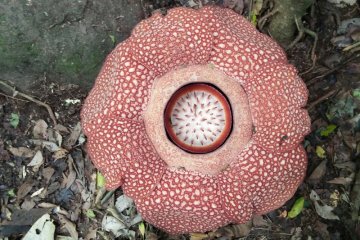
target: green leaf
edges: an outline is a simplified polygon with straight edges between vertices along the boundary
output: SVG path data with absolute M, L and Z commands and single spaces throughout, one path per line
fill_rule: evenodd
M 304 197 L 301 197 L 297 199 L 291 209 L 288 213 L 288 218 L 294 218 L 300 214 L 304 206 Z
M 334 131 L 337 127 L 336 125 L 332 124 L 329 125 L 325 128 L 327 129 L 321 130 L 320 135 L 326 137 L 328 137 L 331 133 L 335 132 Z
M 316 153 L 318 157 L 322 158 L 326 158 L 326 152 L 321 146 L 317 146 L 316 149 Z
M 116 41 L 115 36 L 110 34 L 109 36 L 113 44 L 115 44 Z
M 88 209 L 86 213 L 86 216 L 91 219 L 95 218 L 96 217 L 94 211 L 92 209 Z
M 15 113 L 11 113 L 10 124 L 13 128 L 17 128 L 17 127 L 19 123 L 19 115 Z
M 97 175 L 97 187 L 100 188 L 104 187 L 106 182 L 105 178 L 98 170 Z
M 360 100 L 360 89 L 354 89 L 353 92 L 353 96 L 358 99 Z
M 257 24 L 257 17 L 255 13 L 252 13 L 251 16 L 251 22 L 255 27 Z
M 15 197 L 16 195 L 14 189 L 11 189 L 7 191 L 7 195 L 10 197 Z
M 139 225 L 139 230 L 142 237 L 144 240 L 145 234 L 145 230 L 146 232 L 145 227 L 144 221 L 143 223 L 142 221 Z

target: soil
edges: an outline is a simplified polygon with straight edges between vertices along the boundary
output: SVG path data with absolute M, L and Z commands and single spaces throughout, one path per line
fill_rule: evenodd
M 306 177 L 296 193 L 284 206 L 263 216 L 255 216 L 253 220 L 246 224 L 232 224 L 208 233 L 171 236 L 142 221 L 136 221 L 137 213 L 132 203 L 121 211 L 113 207 L 129 203 L 118 199 L 122 194 L 121 189 L 108 193 L 102 188 L 101 178 L 87 156 L 85 138 L 78 128 L 81 106 L 87 94 L 87 90 L 72 84 L 60 85 L 44 79 L 33 89 L 25 94 L 33 97 L 50 106 L 56 117 L 57 125 L 54 124 L 47 109 L 32 101 L 0 90 L 0 238 L 19 239 L 24 236 L 37 219 L 45 213 L 49 213 L 55 225 L 55 235 L 83 239 L 115 239 L 114 231 L 107 229 L 105 219 L 109 216 L 114 216 L 126 223 L 126 227 L 115 233 L 122 239 L 280 239 L 360 239 L 359 211 L 360 205 L 360 175 L 359 168 L 360 144 L 360 49 L 355 47 L 350 50 L 346 48 L 359 41 L 360 25 L 350 25 L 344 32 L 338 31 L 341 20 L 359 18 L 360 12 L 359 5 L 341 9 L 323 1 L 312 5 L 302 20 L 305 28 L 317 34 L 317 42 L 313 35 L 305 33 L 287 52 L 290 62 L 296 66 L 309 89 L 309 99 L 307 107 L 312 121 L 312 130 L 303 143 L 308 154 L 309 163 Z M 260 14 L 264 15 L 271 10 L 265 4 Z M 304 200 L 304 206 L 300 207 L 296 202 Z M 290 218 L 289 212 L 299 212 Z M 169 4 L 162 3 L 162 7 L 169 7 Z M 266 27 L 262 29 L 266 33 Z

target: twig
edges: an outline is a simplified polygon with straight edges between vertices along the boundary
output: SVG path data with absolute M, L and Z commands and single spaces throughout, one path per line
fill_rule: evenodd
M 339 64 L 334 68 L 327 71 L 323 74 L 315 77 L 305 82 L 308 87 L 313 84 L 316 83 L 317 79 L 322 78 L 323 78 L 336 71 L 340 69 L 345 65 L 350 62 L 360 57 L 360 54 L 356 54 L 356 55 L 345 60 Z
M 51 119 L 53 121 L 54 127 L 57 123 L 56 118 L 50 106 L 47 104 L 36 99 L 31 96 L 28 95 L 24 93 L 19 92 L 13 87 L 5 83 L 4 81 L 0 80 L 0 85 L 1 85 L 7 89 L 9 91 L 11 91 L 13 96 L 19 95 L 20 96 L 37 104 L 46 108 L 49 114 Z
M 348 51 L 357 47 L 360 46 L 360 41 L 358 42 L 357 42 L 351 45 L 344 48 L 343 51 Z
M 268 18 L 274 15 L 280 11 L 277 8 L 270 11 L 270 12 L 266 14 L 258 20 L 258 26 L 260 30 L 262 30 L 266 22 L 267 18 Z
M 304 72 L 300 73 L 300 76 L 305 74 L 309 72 L 315 67 L 316 61 L 316 56 L 315 52 L 318 40 L 318 37 L 316 33 L 304 27 L 301 21 L 301 19 L 295 16 L 295 18 L 294 19 L 298 30 L 298 34 L 296 38 L 292 41 L 286 49 L 286 51 L 287 51 L 292 48 L 300 41 L 304 34 L 305 33 L 309 35 L 314 38 L 314 42 L 311 51 L 311 55 L 312 65 L 309 69 Z
M 0 94 L 0 95 L 6 97 L 6 98 L 10 98 L 14 100 L 26 102 L 30 102 L 29 101 L 17 98 L 11 96 L 1 93 Z
M 306 71 L 301 73 L 300 76 L 309 73 L 315 66 L 317 57 L 315 53 L 316 48 L 318 41 L 318 35 L 314 32 L 306 28 L 304 28 L 304 32 L 306 33 L 314 38 L 314 41 L 313 46 L 311 52 L 312 66 L 307 70 Z
M 316 105 L 323 101 L 324 101 L 328 98 L 334 94 L 338 92 L 338 89 L 334 89 L 330 91 L 317 99 L 309 104 L 307 108 L 309 110 L 313 109 Z
M 114 193 L 115 192 L 113 189 L 112 191 L 108 191 L 104 197 L 103 197 L 101 201 L 101 205 L 105 204 L 110 198 Z

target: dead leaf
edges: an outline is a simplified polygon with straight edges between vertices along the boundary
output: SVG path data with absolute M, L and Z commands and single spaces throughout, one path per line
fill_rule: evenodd
M 204 233 L 190 233 L 190 240 L 203 240 L 208 238 L 208 235 Z
M 17 157 L 19 157 L 32 158 L 35 154 L 36 153 L 35 151 L 30 149 L 26 147 L 20 147 L 16 148 L 12 147 L 10 147 L 7 149 L 11 152 L 10 153 Z
M 262 217 L 264 216 L 258 215 L 254 215 L 252 221 L 254 227 L 260 227 L 269 226 L 269 223 Z
M 339 217 L 335 215 L 332 211 L 334 210 L 334 208 L 328 205 L 324 204 L 318 195 L 313 189 L 310 194 L 310 198 L 313 202 L 315 206 L 315 209 L 318 215 L 323 218 L 325 219 L 334 220 L 339 220 Z
M 88 232 L 85 237 L 85 240 L 89 240 L 98 239 L 96 238 L 97 234 L 97 229 L 95 228 L 90 227 L 88 230 Z
M 252 221 L 249 221 L 243 224 L 230 225 L 220 228 L 215 232 L 220 234 L 220 236 L 224 236 L 230 238 L 230 239 L 234 239 L 247 236 L 250 232 L 252 225 Z
M 159 238 L 156 234 L 149 231 L 146 231 L 145 235 L 145 239 L 148 240 L 158 240 Z
M 116 200 L 115 206 L 118 212 L 120 213 L 126 209 L 132 206 L 134 206 L 134 204 L 133 200 L 125 195 L 120 195 L 122 196 L 119 196 Z
M 32 194 L 31 197 L 32 198 L 39 195 L 44 191 L 44 187 L 43 187 L 39 189 Z
M 52 203 L 42 202 L 37 205 L 41 208 L 54 208 L 58 206 Z
M 66 186 L 65 187 L 65 189 L 68 189 L 74 182 L 76 178 L 76 173 L 73 167 L 73 160 L 71 156 L 69 154 L 68 160 L 68 164 L 69 174 L 67 176 L 63 174 L 63 178 L 62 187 Z
M 338 190 L 334 190 L 334 192 L 332 192 L 329 198 L 332 206 L 335 207 L 337 207 L 340 200 L 341 196 Z
M 70 133 L 68 129 L 69 128 L 67 128 L 64 126 L 60 124 L 57 124 L 54 128 L 54 130 L 56 130 L 60 132 L 67 133 L 67 134 Z
M 55 160 L 62 159 L 60 158 L 65 158 L 67 156 L 68 152 L 66 149 L 60 148 L 59 150 L 55 152 L 52 156 L 54 159 Z
M 353 182 L 355 174 L 354 173 L 352 174 L 348 177 L 338 177 L 328 181 L 326 182 L 333 184 L 340 184 L 345 186 L 351 184 Z
M 23 240 L 35 240 L 33 239 L 40 240 L 50 240 L 54 239 L 55 227 L 48 213 L 46 213 L 34 223 L 30 229 L 24 237 Z
M 82 128 L 81 130 L 81 126 L 80 122 L 78 122 L 73 129 L 69 137 L 65 140 L 64 145 L 64 146 L 66 149 L 70 149 L 74 146 L 78 139 L 80 135 Z
M 47 132 L 48 136 L 48 140 L 55 143 L 59 146 L 63 145 L 62 144 L 62 135 L 57 131 L 53 129 L 48 129 Z
M 34 185 L 34 182 L 31 180 L 27 180 L 29 181 L 25 181 L 18 189 L 17 194 L 17 198 L 18 200 L 22 200 L 32 189 Z
M 46 167 L 48 168 L 44 168 L 42 172 L 42 176 L 43 176 L 47 184 L 48 183 L 49 183 L 50 180 L 55 171 L 52 167 Z
M 360 170 L 358 170 L 356 174 L 356 179 L 353 185 L 350 196 L 351 202 L 352 214 L 352 220 L 354 221 L 358 221 L 358 215 L 360 207 Z
M 317 233 L 318 233 L 321 238 L 322 239 L 327 240 L 331 240 L 330 235 L 327 229 L 328 226 L 325 224 L 319 221 L 317 221 L 315 225 L 315 228 L 314 228 Z
M 353 172 L 355 171 L 356 167 L 356 166 L 355 162 L 349 161 L 341 163 L 336 163 L 333 165 L 337 168 L 342 169 L 347 169 L 352 171 Z
M 40 166 L 44 163 L 44 159 L 41 151 L 39 150 L 38 150 L 33 158 L 27 166 L 29 167 L 33 167 L 33 171 L 36 172 L 39 170 Z
M 29 211 L 27 210 L 29 210 L 33 209 L 35 205 L 35 203 L 33 199 L 29 197 L 26 197 L 21 205 L 21 209 Z
M 102 228 L 106 231 L 111 232 L 117 237 L 118 237 L 122 234 L 121 230 L 126 228 L 126 227 L 121 221 L 114 217 L 107 215 L 105 215 L 102 221 Z
M 33 134 L 34 138 L 41 139 L 48 139 L 48 136 L 47 131 L 48 125 L 44 120 L 40 119 L 41 120 L 36 121 L 33 130 Z
M 61 214 L 57 214 L 62 225 L 68 232 L 73 239 L 78 239 L 78 233 L 76 229 L 76 225 L 72 222 L 67 219 L 66 217 Z
M 308 180 L 313 181 L 317 181 L 321 179 L 325 174 L 326 172 L 326 168 L 327 160 L 323 160 L 315 169 L 312 173 L 308 179 Z
M 51 152 L 55 152 L 60 150 L 61 149 L 56 143 L 48 141 L 35 139 L 30 139 L 32 140 L 28 140 L 33 144 L 34 144 L 38 146 L 44 147 L 50 151 Z

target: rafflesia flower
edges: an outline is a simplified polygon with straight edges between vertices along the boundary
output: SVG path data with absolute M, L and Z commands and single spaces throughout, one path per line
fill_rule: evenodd
M 305 106 L 308 93 L 306 87 L 294 67 L 288 64 L 284 51 L 270 38 L 260 33 L 246 20 L 231 10 L 214 7 L 205 7 L 198 10 L 179 8 L 171 9 L 165 17 L 159 13 L 139 23 L 128 39 L 117 46 L 108 57 L 84 105 L 81 116 L 83 129 L 88 138 L 88 151 L 95 166 L 105 175 L 108 190 L 122 187 L 125 194 L 134 199 L 138 210 L 148 222 L 171 233 L 204 232 L 229 223 L 242 223 L 250 219 L 253 214 L 263 214 L 279 207 L 293 195 L 304 176 L 307 162 L 306 154 L 300 143 L 309 131 L 310 121 Z

